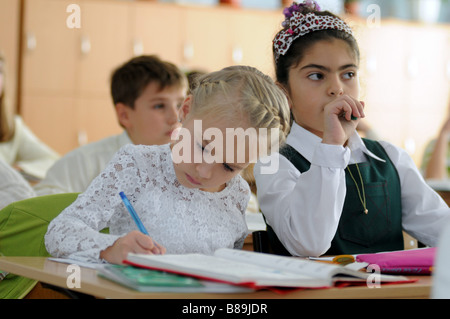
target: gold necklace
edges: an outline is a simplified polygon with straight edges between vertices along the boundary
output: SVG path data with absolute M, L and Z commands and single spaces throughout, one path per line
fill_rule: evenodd
M 367 215 L 368 214 L 368 210 L 366 206 L 366 199 L 365 194 L 364 183 L 360 172 L 359 167 L 357 163 L 355 163 L 360 179 L 361 183 L 362 195 L 361 197 L 361 193 L 357 183 L 350 170 L 348 166 L 347 165 L 347 169 L 351 177 L 354 182 L 357 189 L 358 195 L 361 202 L 363 206 L 364 210 L 363 212 Z

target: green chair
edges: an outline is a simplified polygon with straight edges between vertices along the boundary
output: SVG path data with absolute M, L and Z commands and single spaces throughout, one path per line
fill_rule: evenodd
M 0 256 L 50 256 L 45 247 L 44 238 L 49 222 L 55 218 L 58 214 L 77 199 L 78 193 L 66 193 L 36 197 L 15 202 L 0 210 Z M 4 279 L 0 281 L 0 299 L 19 299 L 25 297 L 36 285 L 37 281 L 12 274 L 8 274 Z

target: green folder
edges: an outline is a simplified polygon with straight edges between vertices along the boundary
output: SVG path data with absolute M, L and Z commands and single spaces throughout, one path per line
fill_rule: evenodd
M 132 289 L 143 292 L 213 292 L 224 293 L 251 292 L 253 289 L 215 282 L 197 279 L 192 277 L 179 275 L 171 273 L 126 265 L 120 265 L 108 264 L 96 269 L 98 274 L 102 277 Z

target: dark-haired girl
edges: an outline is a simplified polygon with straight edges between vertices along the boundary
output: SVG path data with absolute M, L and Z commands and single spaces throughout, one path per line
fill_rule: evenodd
M 259 203 L 266 220 L 273 248 L 276 253 L 289 255 L 318 256 L 324 254 L 352 254 L 404 249 L 403 230 L 427 245 L 436 245 L 442 226 L 450 220 L 450 210 L 443 200 L 426 184 L 411 157 L 403 150 L 387 142 L 362 139 L 356 131 L 357 124 L 364 116 L 364 102 L 359 100 L 359 49 L 351 29 L 343 20 L 329 12 L 322 11 L 314 1 L 306 1 L 300 4 L 296 3 L 284 10 L 286 19 L 283 23 L 283 29 L 274 37 L 273 48 L 277 81 L 284 87 L 291 101 L 291 109 L 294 122 L 284 148 L 271 156 L 279 156 L 279 171 L 272 175 L 260 173 L 262 161 L 255 166 L 255 176 Z

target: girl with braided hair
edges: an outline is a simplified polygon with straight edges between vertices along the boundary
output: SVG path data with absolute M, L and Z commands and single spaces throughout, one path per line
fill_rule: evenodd
M 160 146 L 126 145 L 115 156 L 106 168 L 77 199 L 74 203 L 63 211 L 49 226 L 45 239 L 47 250 L 54 256 L 97 262 L 103 260 L 120 264 L 129 252 L 154 254 L 165 253 L 181 254 L 194 252 L 210 254 L 220 247 L 241 248 L 248 233 L 244 215 L 250 195 L 249 186 L 239 174 L 261 155 L 265 155 L 282 143 L 289 129 L 289 108 L 286 95 L 271 79 L 254 68 L 242 66 L 233 66 L 200 77 L 197 85 L 181 106 L 180 114 L 182 126 L 169 144 Z M 150 235 L 140 234 L 118 195 L 122 191 L 127 195 Z M 109 226 L 109 235 L 98 231 Z
M 267 223 L 272 247 L 277 254 L 311 256 L 366 253 L 404 249 L 402 229 L 429 247 L 436 245 L 443 224 L 450 220 L 450 210 L 443 200 L 426 184 L 411 157 L 403 150 L 387 142 L 362 139 L 355 130 L 360 120 L 364 116 L 364 102 L 359 100 L 359 49 L 351 29 L 343 20 L 329 12 L 321 10 L 315 2 L 309 0 L 285 9 L 283 28 L 273 39 L 273 50 L 277 80 L 285 89 L 292 103 L 291 109 L 294 121 L 285 146 L 278 152 L 270 156 L 279 158 L 279 171 L 275 174 L 260 174 L 261 162 L 255 165 L 255 177 L 259 205 Z

